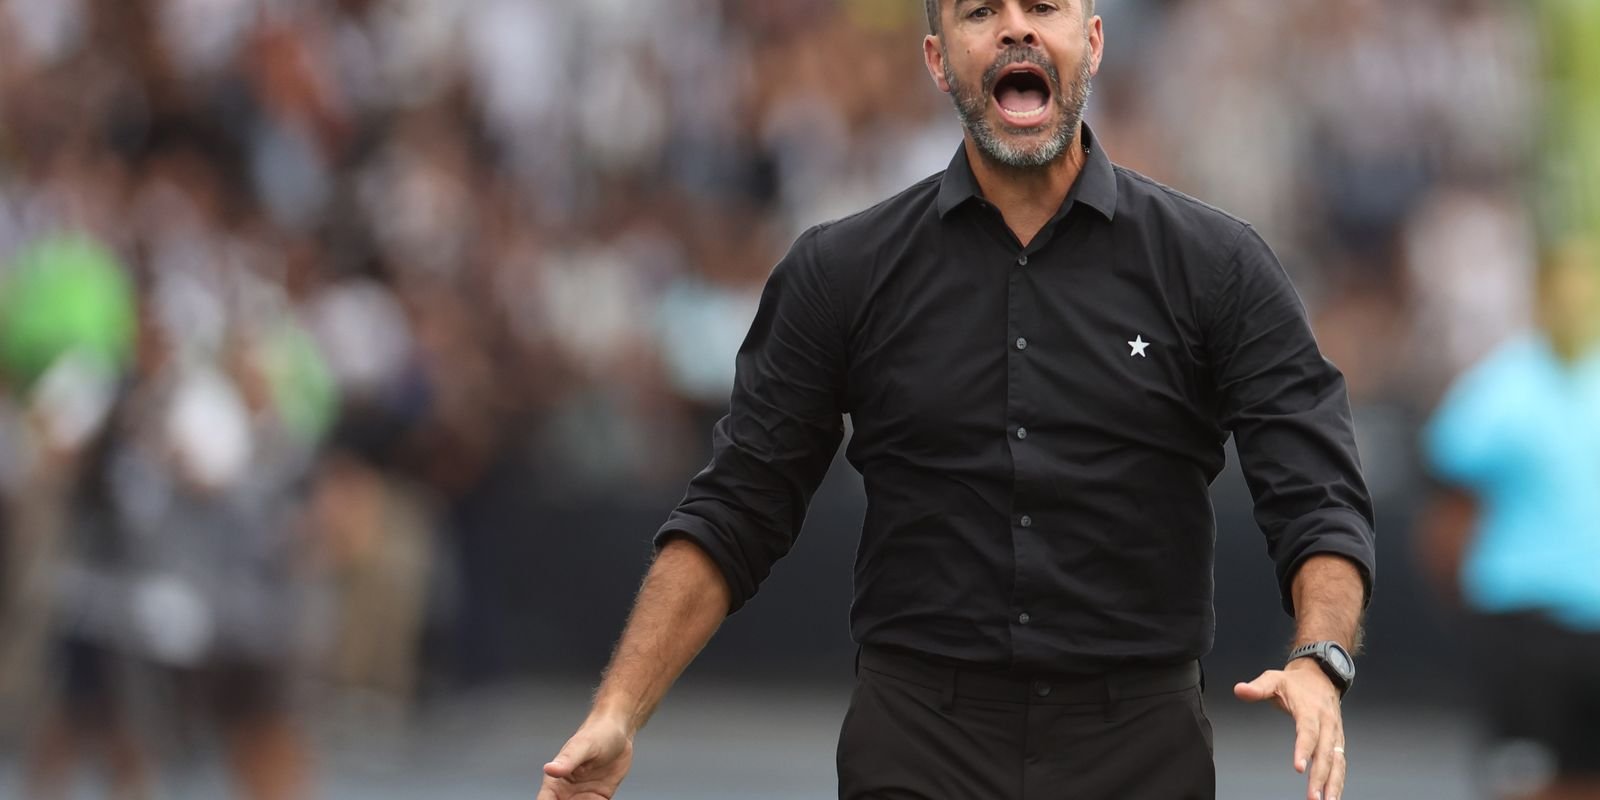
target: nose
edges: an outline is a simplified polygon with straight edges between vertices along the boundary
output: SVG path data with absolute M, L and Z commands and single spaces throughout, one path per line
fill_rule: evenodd
M 1001 42 L 1004 47 L 1023 46 L 1037 46 L 1038 37 L 1026 10 L 1028 4 L 1024 2 L 1010 2 L 1004 4 L 1002 23 L 1000 30 Z

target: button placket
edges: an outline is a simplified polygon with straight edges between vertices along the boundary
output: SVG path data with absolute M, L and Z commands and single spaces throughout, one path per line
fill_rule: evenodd
M 1029 432 L 1024 422 L 1037 412 L 1033 407 L 1037 388 L 1028 380 L 1037 365 L 1030 363 L 1030 348 L 1034 343 L 1024 334 L 1032 330 L 1036 300 L 1035 276 L 1024 270 L 1014 268 L 1008 277 L 1007 325 L 1011 351 L 1006 357 L 1008 386 L 1006 407 L 1008 436 L 1012 436 L 1014 466 L 1012 496 L 1014 507 L 1032 510 L 1035 506 L 1030 487 L 1036 479 L 1037 464 L 1028 447 L 1017 444 L 1028 440 Z M 1030 573 L 1034 559 L 1026 554 L 1036 550 L 1032 516 L 1017 511 L 1013 517 L 1014 544 L 1018 556 L 1014 564 L 1013 624 L 1017 626 L 1017 647 L 1026 650 L 1035 637 L 1033 615 L 1024 609 L 1038 597 L 1034 587 L 1037 578 Z M 1030 261 L 1028 253 L 1020 252 L 1014 258 L 1015 267 L 1026 267 Z

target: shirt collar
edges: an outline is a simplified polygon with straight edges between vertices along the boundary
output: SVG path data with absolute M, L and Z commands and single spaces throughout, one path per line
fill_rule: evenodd
M 1114 218 L 1117 199 L 1117 184 L 1112 164 L 1102 148 L 1098 144 L 1087 123 L 1081 126 L 1083 143 L 1086 153 L 1084 166 L 1064 201 L 1060 211 L 1055 215 L 1058 219 L 1075 204 L 1080 202 L 1097 210 L 1109 221 Z M 971 198 L 980 196 L 980 191 L 966 154 L 964 143 L 958 149 L 942 179 L 937 201 L 937 210 L 941 218 Z

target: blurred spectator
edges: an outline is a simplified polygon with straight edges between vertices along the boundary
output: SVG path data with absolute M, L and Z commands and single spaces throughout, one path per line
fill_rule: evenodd
M 291 429 L 289 407 L 274 404 L 265 349 L 232 334 L 211 364 L 187 353 L 185 339 L 149 317 L 141 335 L 141 359 L 116 404 L 116 412 L 83 451 L 55 582 L 56 676 L 60 698 L 37 742 L 31 788 L 38 797 L 60 797 L 76 756 L 103 747 L 111 760 L 113 788 L 120 796 L 147 796 L 152 736 L 130 718 L 133 700 L 124 678 L 130 668 L 148 667 L 174 686 L 177 711 L 203 713 L 219 722 L 244 796 L 258 799 L 305 796 L 306 750 L 290 714 L 290 678 L 296 655 L 299 584 L 296 578 L 296 497 L 311 451 Z
M 338 452 L 325 459 L 312 507 L 323 550 L 322 559 L 335 587 L 337 616 L 330 632 L 326 676 L 342 690 L 358 692 L 364 726 L 369 734 L 374 724 L 395 726 L 403 722 L 418 689 L 419 654 L 429 579 L 434 513 L 423 504 L 420 493 L 395 481 L 354 452 Z
M 1427 531 L 1425 556 L 1439 584 L 1474 613 L 1475 659 L 1482 672 L 1477 694 L 1485 704 L 1494 746 L 1485 774 L 1497 796 L 1511 798 L 1600 798 L 1600 580 L 1600 394 L 1600 250 L 1591 243 L 1553 251 L 1541 276 L 1541 332 L 1511 339 L 1466 373 L 1449 392 L 1426 431 L 1426 453 L 1437 475 L 1453 490 L 1440 500 Z

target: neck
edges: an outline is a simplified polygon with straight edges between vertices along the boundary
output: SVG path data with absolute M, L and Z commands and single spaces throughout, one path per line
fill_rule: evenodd
M 1085 165 L 1081 125 L 1062 157 L 1044 167 L 1019 169 L 995 162 L 982 152 L 969 135 L 964 141 L 968 160 L 983 196 L 999 210 L 1008 227 L 1025 247 L 1059 209 Z
M 1590 351 L 1600 346 L 1600 325 L 1592 324 L 1565 324 L 1547 319 L 1544 320 L 1545 336 L 1552 350 L 1562 362 L 1571 365 L 1583 360 Z

